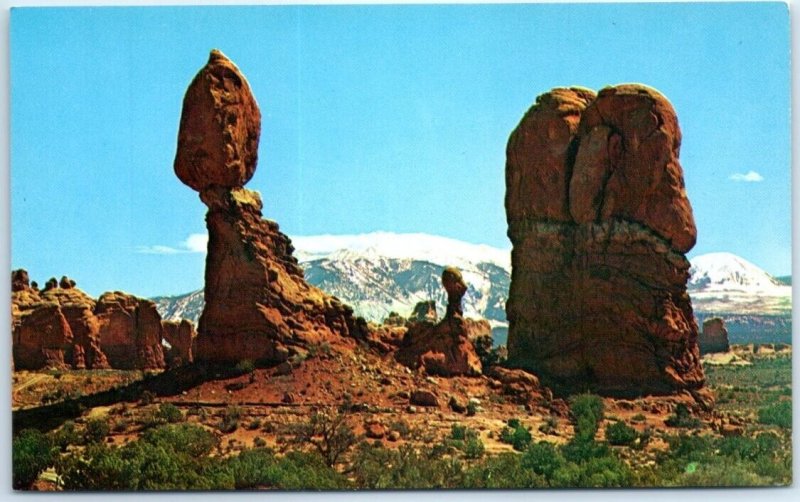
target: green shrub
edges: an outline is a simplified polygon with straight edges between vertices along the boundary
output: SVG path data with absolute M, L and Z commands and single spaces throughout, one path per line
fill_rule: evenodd
M 487 457 L 481 462 L 475 464 L 465 472 L 463 485 L 458 488 L 472 489 L 476 488 L 499 489 L 511 489 L 542 488 L 548 486 L 547 482 L 542 476 L 523 466 L 520 460 L 521 456 L 513 453 L 500 453 L 502 454 Z
M 607 442 L 612 445 L 619 446 L 631 446 L 636 440 L 638 436 L 636 430 L 620 421 L 607 425 L 605 431 L 605 437 Z
M 791 401 L 780 401 L 774 404 L 758 410 L 758 419 L 759 423 L 767 425 L 774 425 L 786 429 L 791 429 L 792 425 L 792 405 Z
M 56 450 L 48 437 L 37 430 L 31 429 L 25 429 L 12 439 L 12 447 L 13 487 L 18 490 L 23 489 L 28 489 L 38 477 L 40 473 L 52 464 L 56 455 Z
M 357 442 L 358 438 L 351 427 L 347 424 L 345 406 L 335 412 L 329 411 L 320 411 L 312 413 L 307 422 L 294 426 L 294 442 L 302 444 L 308 444 L 313 446 L 329 467 L 333 467 Z
M 529 469 L 549 480 L 553 476 L 554 472 L 565 464 L 565 459 L 553 444 L 545 441 L 540 441 L 529 446 L 522 455 L 521 464 L 524 468 Z
M 179 422 L 183 420 L 183 414 L 174 404 L 170 403 L 161 403 L 158 410 L 157 415 L 158 417 L 168 423 L 175 423 Z
M 631 421 L 636 422 L 644 422 L 646 419 L 645 415 L 644 415 L 641 413 L 637 413 L 637 414 L 631 417 Z
M 684 403 L 678 403 L 673 414 L 668 417 L 665 421 L 665 424 L 670 427 L 683 428 L 688 428 L 692 429 L 701 427 L 701 421 L 691 415 L 689 408 Z
M 218 426 L 219 430 L 224 433 L 232 433 L 239 427 L 239 420 L 241 417 L 241 409 L 235 406 L 229 406 L 224 410 L 222 418 Z
M 511 445 L 516 451 L 522 451 L 526 449 L 531 442 L 532 437 L 529 431 L 517 420 L 515 428 L 504 427 L 501 431 L 500 436 L 500 441 Z
M 520 420 L 517 418 L 512 418 L 507 421 L 507 425 L 509 428 L 514 429 L 518 428 L 522 425 L 521 424 Z
M 476 436 L 467 438 L 465 442 L 462 450 L 464 454 L 467 459 L 476 459 L 480 458 L 484 455 L 485 449 L 483 442 Z
M 469 401 L 467 405 L 467 411 L 466 409 L 467 416 L 472 416 L 476 415 L 479 409 L 479 405 L 474 401 Z
M 86 423 L 84 434 L 84 438 L 88 443 L 99 442 L 104 440 L 110 432 L 110 427 L 106 420 L 99 419 L 89 419 Z
M 247 374 L 252 373 L 255 369 L 255 362 L 249 359 L 245 359 L 238 362 L 235 367 L 235 371 L 239 374 Z
M 184 424 L 166 425 L 153 429 L 148 430 L 142 435 L 142 440 L 160 448 L 171 451 L 185 453 L 190 456 L 196 458 L 200 458 L 209 454 L 218 444 L 218 440 L 211 432 L 200 426 L 183 423 Z
M 458 488 L 464 486 L 464 469 L 462 463 L 454 457 L 443 457 L 435 452 L 433 448 L 419 451 L 410 444 L 405 444 L 396 449 L 389 449 L 374 446 L 363 442 L 356 451 L 354 457 L 352 471 L 357 487 L 372 489 L 419 489 L 442 488 Z
M 451 427 L 451 431 L 450 438 L 454 440 L 465 440 L 467 433 L 467 427 L 459 424 L 453 424 Z
M 613 456 L 602 456 L 592 458 L 581 464 L 566 464 L 555 471 L 553 475 L 552 486 L 559 487 L 573 487 L 598 488 L 630 486 L 633 479 L 633 475 L 630 469 L 625 463 Z
M 604 407 L 602 399 L 599 396 L 591 394 L 580 394 L 569 397 L 570 411 L 570 416 L 575 428 L 575 436 L 584 439 L 593 439 L 602 420 L 604 415 Z
M 141 393 L 140 398 L 140 403 L 143 405 L 148 405 L 153 403 L 155 399 L 155 394 L 150 391 L 146 390 Z
M 68 445 L 78 445 L 83 444 L 83 436 L 77 432 L 74 421 L 69 420 L 64 422 L 60 429 L 52 432 L 50 434 L 52 444 L 59 448 L 61 452 L 66 452 Z

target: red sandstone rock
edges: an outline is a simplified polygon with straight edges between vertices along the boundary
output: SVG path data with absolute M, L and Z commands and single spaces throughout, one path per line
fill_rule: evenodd
M 100 344 L 112 367 L 124 369 L 163 369 L 165 365 L 162 343 L 163 331 L 160 317 L 153 302 L 120 292 L 107 292 L 99 297 L 94 311 L 98 321 Z
M 35 370 L 45 368 L 68 368 L 65 356 L 70 351 L 73 339 L 71 330 L 57 303 L 47 302 L 38 304 L 36 308 L 27 310 L 19 316 L 18 325 L 13 334 L 13 344 L 14 368 L 18 370 Z
M 235 65 L 217 51 L 212 51 L 209 61 L 190 85 L 184 100 L 174 172 L 182 181 L 200 193 L 200 198 L 209 209 L 206 218 L 209 238 L 205 277 L 205 307 L 200 319 L 193 352 L 195 360 L 228 363 L 247 359 L 265 362 L 282 362 L 298 347 L 319 343 L 332 336 L 348 335 L 354 327 L 353 310 L 305 282 L 303 272 L 292 254 L 293 248 L 288 237 L 279 231 L 277 223 L 262 218 L 262 203 L 258 193 L 241 188 L 255 172 L 260 128 L 260 113 L 246 81 Z
M 196 333 L 194 326 L 190 321 L 184 319 L 179 322 L 169 321 L 162 320 L 163 334 L 166 341 L 171 347 L 166 356 L 169 366 L 173 367 L 193 362 L 192 346 Z
M 671 393 L 685 389 L 696 393 L 705 384 L 697 344 L 697 328 L 686 286 L 689 264 L 684 255 L 694 244 L 696 232 L 678 160 L 680 133 L 674 111 L 665 97 L 644 86 L 627 85 L 604 89 L 595 97 L 591 91 L 559 88 L 539 97 L 512 134 L 508 144 L 506 171 L 506 210 L 512 244 L 512 278 L 507 311 L 509 322 L 509 364 L 532 370 L 557 387 L 567 390 L 592 390 L 622 397 L 646 393 Z
M 416 390 L 410 393 L 409 402 L 413 405 L 428 407 L 439 407 L 438 397 L 432 392 L 427 390 Z
M 703 322 L 702 331 L 699 338 L 699 346 L 701 355 L 719 352 L 728 352 L 730 348 L 728 337 L 728 333 L 723 319 L 717 317 L 708 319 Z
M 195 77 L 185 94 L 179 132 L 177 153 L 174 164 L 176 175 L 186 184 L 198 192 L 214 186 L 231 188 L 242 187 L 253 176 L 256 166 L 260 131 L 261 115 L 248 83 L 237 67 L 219 51 L 212 50 L 207 64 Z
M 42 292 L 42 300 L 58 303 L 69 325 L 73 335 L 73 354 L 79 354 L 79 358 L 72 358 L 72 367 L 77 368 L 102 369 L 110 367 L 107 358 L 100 347 L 99 336 L 99 326 L 93 311 L 96 302 L 85 293 L 77 288 L 62 289 L 56 285 Z M 48 284 L 54 283 L 56 279 L 51 279 Z
M 448 291 L 449 302 L 446 317 L 439 323 L 421 322 L 411 323 L 395 356 L 400 363 L 414 369 L 422 367 L 426 373 L 445 376 L 460 375 L 476 376 L 481 374 L 481 363 L 473 344 L 474 339 L 491 332 L 488 322 L 464 319 L 461 314 L 461 300 L 467 289 L 458 270 L 449 267 L 444 270 L 442 278 L 443 284 Z
M 30 288 L 28 272 L 23 269 L 20 269 L 12 271 L 11 276 L 11 281 L 12 285 L 11 288 L 12 293 L 15 292 L 26 290 Z

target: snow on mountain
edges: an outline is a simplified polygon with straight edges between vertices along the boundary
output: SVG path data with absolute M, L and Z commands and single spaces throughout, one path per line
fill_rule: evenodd
M 505 308 L 510 280 L 510 251 L 426 234 L 399 234 L 383 232 L 359 235 L 330 235 L 292 237 L 296 257 L 304 268 L 308 282 L 339 298 L 353 307 L 356 314 L 377 322 L 381 321 L 393 311 L 407 317 L 418 301 L 435 300 L 440 315 L 445 314 L 446 294 L 441 285 L 441 273 L 444 266 L 457 266 L 461 271 L 469 287 L 464 299 L 464 311 L 467 316 L 487 318 L 494 327 L 506 327 Z M 202 291 L 196 291 L 187 296 L 154 298 L 159 309 L 165 319 L 188 318 L 197 322 L 203 307 Z
M 459 267 L 468 285 L 463 308 L 468 316 L 486 318 L 498 331 L 507 326 L 505 308 L 510 282 L 510 251 L 426 234 L 400 234 L 378 232 L 361 235 L 329 235 L 293 237 L 292 241 L 308 281 L 352 306 L 357 314 L 373 321 L 381 321 L 392 311 L 408 317 L 417 301 L 435 300 L 440 316 L 444 314 L 446 294 L 441 285 L 441 273 L 444 266 L 451 265 Z M 732 322 L 737 319 L 747 337 L 752 339 L 753 333 L 781 332 L 784 337 L 791 337 L 791 287 L 777 280 L 755 265 L 731 253 L 711 253 L 692 258 L 688 288 L 696 315 L 702 320 L 708 316 L 721 315 Z M 154 298 L 162 315 L 168 319 L 186 318 L 197 322 L 203 307 L 203 293 L 199 290 L 186 295 Z
M 297 237 L 292 238 L 308 281 L 351 305 L 357 314 L 374 321 L 380 321 L 393 311 L 408 317 L 417 301 L 436 300 L 438 312 L 443 315 L 446 304 L 446 294 L 441 285 L 441 273 L 444 266 L 456 266 L 461 270 L 468 287 L 464 300 L 465 315 L 486 318 L 496 327 L 506 326 L 505 305 L 510 278 L 510 251 L 426 234 L 400 234 L 378 232 L 361 235 Z
M 449 238 L 420 233 L 400 234 L 385 232 L 375 232 L 365 234 L 349 235 L 293 236 L 292 241 L 297 250 L 295 254 L 302 263 L 323 258 L 331 258 L 335 253 L 344 258 L 352 254 L 362 256 L 379 257 L 426 262 L 442 266 L 451 265 L 462 269 L 473 268 L 478 263 L 491 263 L 510 272 L 510 249 L 501 249 L 482 244 L 473 244 Z
M 741 314 L 781 314 L 791 312 L 791 302 L 792 288 L 779 281 L 757 266 L 738 256 L 730 253 L 720 252 L 701 255 L 691 259 L 690 277 L 688 288 L 695 310 L 703 312 L 725 312 Z

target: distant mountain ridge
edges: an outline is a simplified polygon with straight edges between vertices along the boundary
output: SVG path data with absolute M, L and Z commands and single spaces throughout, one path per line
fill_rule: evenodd
M 442 268 L 449 264 L 460 268 L 469 287 L 464 300 L 464 309 L 467 316 L 487 318 L 493 326 L 497 342 L 504 342 L 507 329 L 505 308 L 510 282 L 510 251 L 426 234 L 400 234 L 378 232 L 358 235 L 294 237 L 295 254 L 303 267 L 308 281 L 353 307 L 356 314 L 380 323 L 391 311 L 407 317 L 418 301 L 436 300 L 438 313 L 443 316 L 446 297 L 440 279 Z M 692 258 L 688 288 L 698 320 L 718 315 L 729 320 L 732 341 L 739 343 L 765 332 L 775 333 L 781 340 L 791 339 L 791 287 L 771 276 L 755 265 L 731 253 L 711 253 Z M 168 319 L 185 318 L 197 322 L 203 307 L 203 291 L 199 290 L 184 295 L 153 298 L 163 317 Z

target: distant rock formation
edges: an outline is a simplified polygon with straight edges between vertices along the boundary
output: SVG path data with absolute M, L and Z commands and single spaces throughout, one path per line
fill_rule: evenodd
M 95 311 L 98 321 L 101 347 L 106 354 L 112 367 L 123 369 L 160 369 L 166 367 L 162 344 L 163 330 L 160 317 L 152 301 L 138 298 L 122 292 L 108 292 L 101 295 L 97 302 Z
M 702 329 L 699 339 L 700 354 L 703 355 L 710 353 L 728 352 L 730 348 L 727 329 L 726 329 L 724 320 L 718 317 L 707 319 L 703 322 Z
M 461 307 L 461 303 L 466 287 L 460 272 L 456 268 L 446 267 L 442 275 L 442 283 L 448 293 L 447 315 L 439 324 L 424 320 L 411 323 L 395 356 L 400 363 L 414 369 L 422 367 L 428 374 L 445 376 L 464 375 L 475 376 L 481 374 L 482 369 L 480 360 L 473 344 L 473 339 L 487 335 L 491 336 L 491 328 L 488 322 L 483 320 L 464 319 Z
M 106 292 L 96 301 L 76 287 L 75 281 L 65 276 L 59 281 L 50 278 L 44 291 L 39 292 L 29 285 L 27 272 L 21 269 L 12 272 L 12 324 L 14 368 L 32 370 L 47 368 L 98 369 L 110 368 L 125 369 L 159 369 L 166 368 L 163 341 L 167 336 L 160 317 L 153 302 L 120 292 Z M 182 363 L 191 362 L 191 341 L 193 328 L 187 320 L 188 329 L 182 323 L 175 334 L 171 331 L 169 341 Z
M 583 88 L 558 88 L 540 96 L 511 135 L 507 147 L 505 206 L 512 245 L 512 277 L 507 312 L 510 323 L 508 340 L 509 364 L 532 370 L 548 384 L 570 391 L 591 389 L 608 395 L 625 396 L 691 391 L 700 402 L 709 402 L 697 344 L 697 328 L 686 287 L 689 263 L 684 254 L 695 244 L 696 231 L 678 157 L 681 136 L 675 112 L 669 102 L 655 90 L 638 84 L 604 88 L 599 94 Z
M 208 208 L 206 219 L 209 237 L 205 276 L 205 306 L 201 316 L 193 353 L 195 360 L 222 363 L 229 363 L 247 359 L 265 362 L 280 362 L 286 360 L 296 347 L 318 343 L 333 335 L 348 335 L 354 324 L 351 308 L 306 283 L 289 238 L 280 231 L 277 223 L 262 218 L 262 202 L 259 193 L 242 188 L 255 172 L 260 128 L 260 112 L 246 80 L 235 65 L 220 52 L 213 50 L 205 67 L 201 69 L 188 88 L 184 100 L 174 168 L 179 180 L 200 193 L 200 199 Z
M 27 271 L 20 269 L 12 272 L 12 329 L 14 368 L 18 370 L 26 369 L 31 370 L 46 368 L 88 368 L 97 369 L 108 368 L 109 364 L 99 344 L 98 327 L 93 311 L 96 302 L 75 286 L 75 282 L 65 277 L 64 283 L 69 289 L 62 289 L 54 278 L 49 280 L 45 289 L 41 292 L 30 286 Z
M 194 325 L 189 321 L 184 319 L 179 322 L 173 321 L 162 321 L 164 338 L 170 347 L 165 356 L 169 367 L 174 367 L 193 362 L 192 346 L 196 333 Z

